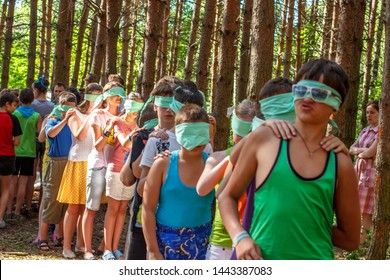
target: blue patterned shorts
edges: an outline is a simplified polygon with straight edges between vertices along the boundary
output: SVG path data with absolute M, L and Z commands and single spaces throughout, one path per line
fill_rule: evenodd
M 211 223 L 207 223 L 198 227 L 188 228 L 176 228 L 157 224 L 156 231 L 159 250 L 166 260 L 205 260 L 206 256 L 207 248 L 209 241 L 209 237 L 211 233 Z

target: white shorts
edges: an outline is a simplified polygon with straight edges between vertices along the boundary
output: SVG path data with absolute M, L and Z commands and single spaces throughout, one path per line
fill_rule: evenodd
M 120 179 L 120 173 L 107 171 L 106 176 L 106 196 L 112 198 L 116 200 L 130 200 L 134 197 L 134 193 L 135 183 L 131 186 L 124 186 Z
M 206 260 L 230 260 L 233 252 L 233 249 L 228 247 L 219 246 L 217 245 L 209 244 L 207 250 L 206 256 Z

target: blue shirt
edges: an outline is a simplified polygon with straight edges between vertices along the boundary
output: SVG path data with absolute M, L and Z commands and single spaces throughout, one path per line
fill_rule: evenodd
M 212 203 L 215 196 L 215 191 L 213 190 L 205 196 L 199 196 L 196 190 L 196 186 L 186 186 L 180 179 L 178 169 L 178 161 L 179 151 L 175 151 L 171 153 L 170 164 L 168 168 L 168 173 L 160 192 L 160 196 L 156 216 L 156 222 L 162 225 L 179 228 L 187 227 L 185 228 L 200 226 L 211 221 L 211 213 Z M 207 158 L 207 154 L 202 152 L 203 157 L 205 162 Z
M 66 124 L 59 133 L 53 138 L 52 138 L 47 135 L 49 130 L 61 122 L 61 120 L 60 119 L 54 120 L 55 119 L 50 119 L 47 123 L 45 129 L 46 136 L 48 137 L 49 145 L 49 149 L 48 156 L 51 157 L 68 157 L 69 152 L 72 144 L 72 140 L 70 128 Z

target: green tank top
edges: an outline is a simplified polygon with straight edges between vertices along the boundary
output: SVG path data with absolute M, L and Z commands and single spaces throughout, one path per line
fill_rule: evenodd
M 18 119 L 23 133 L 20 138 L 20 145 L 15 147 L 16 156 L 21 157 L 31 157 L 36 158 L 36 136 L 37 124 L 39 113 L 36 112 L 27 119 L 17 110 L 13 113 Z
M 264 259 L 277 259 L 282 260 L 295 259 L 334 259 L 331 231 L 333 220 L 333 202 L 337 173 L 337 164 L 335 155 L 333 151 L 329 152 L 326 164 L 321 175 L 311 179 L 302 178 L 292 167 L 288 153 L 288 142 L 283 140 L 279 149 L 279 154 L 271 171 L 265 181 L 256 191 L 254 198 L 254 210 L 250 233 L 251 237 L 257 242 L 262 250 Z
M 214 220 L 212 226 L 212 230 L 210 238 L 210 243 L 214 245 L 231 248 L 232 246 L 232 241 L 227 231 L 224 226 L 220 213 L 218 206 L 218 200 L 216 200 L 216 207 Z M 230 155 L 231 149 L 232 148 L 230 148 L 226 150 L 226 156 Z M 220 184 L 216 185 L 215 190 L 217 191 L 219 185 Z

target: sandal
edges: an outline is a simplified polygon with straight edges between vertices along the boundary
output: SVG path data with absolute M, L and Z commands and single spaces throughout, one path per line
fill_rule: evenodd
M 124 260 L 124 256 L 122 252 L 121 251 L 117 249 L 117 250 L 114 251 L 113 254 L 114 255 L 116 260 Z
M 39 245 L 40 243 L 40 239 L 39 234 L 34 241 L 32 243 L 35 245 Z
M 59 247 L 63 246 L 63 237 L 57 237 L 57 235 L 53 235 L 53 244 L 55 247 Z
M 40 240 L 39 243 L 39 249 L 42 251 L 49 251 L 50 249 L 49 245 L 48 244 L 47 240 Z
M 106 251 L 102 256 L 102 259 L 105 260 L 115 260 L 115 258 L 114 254 L 110 251 Z

